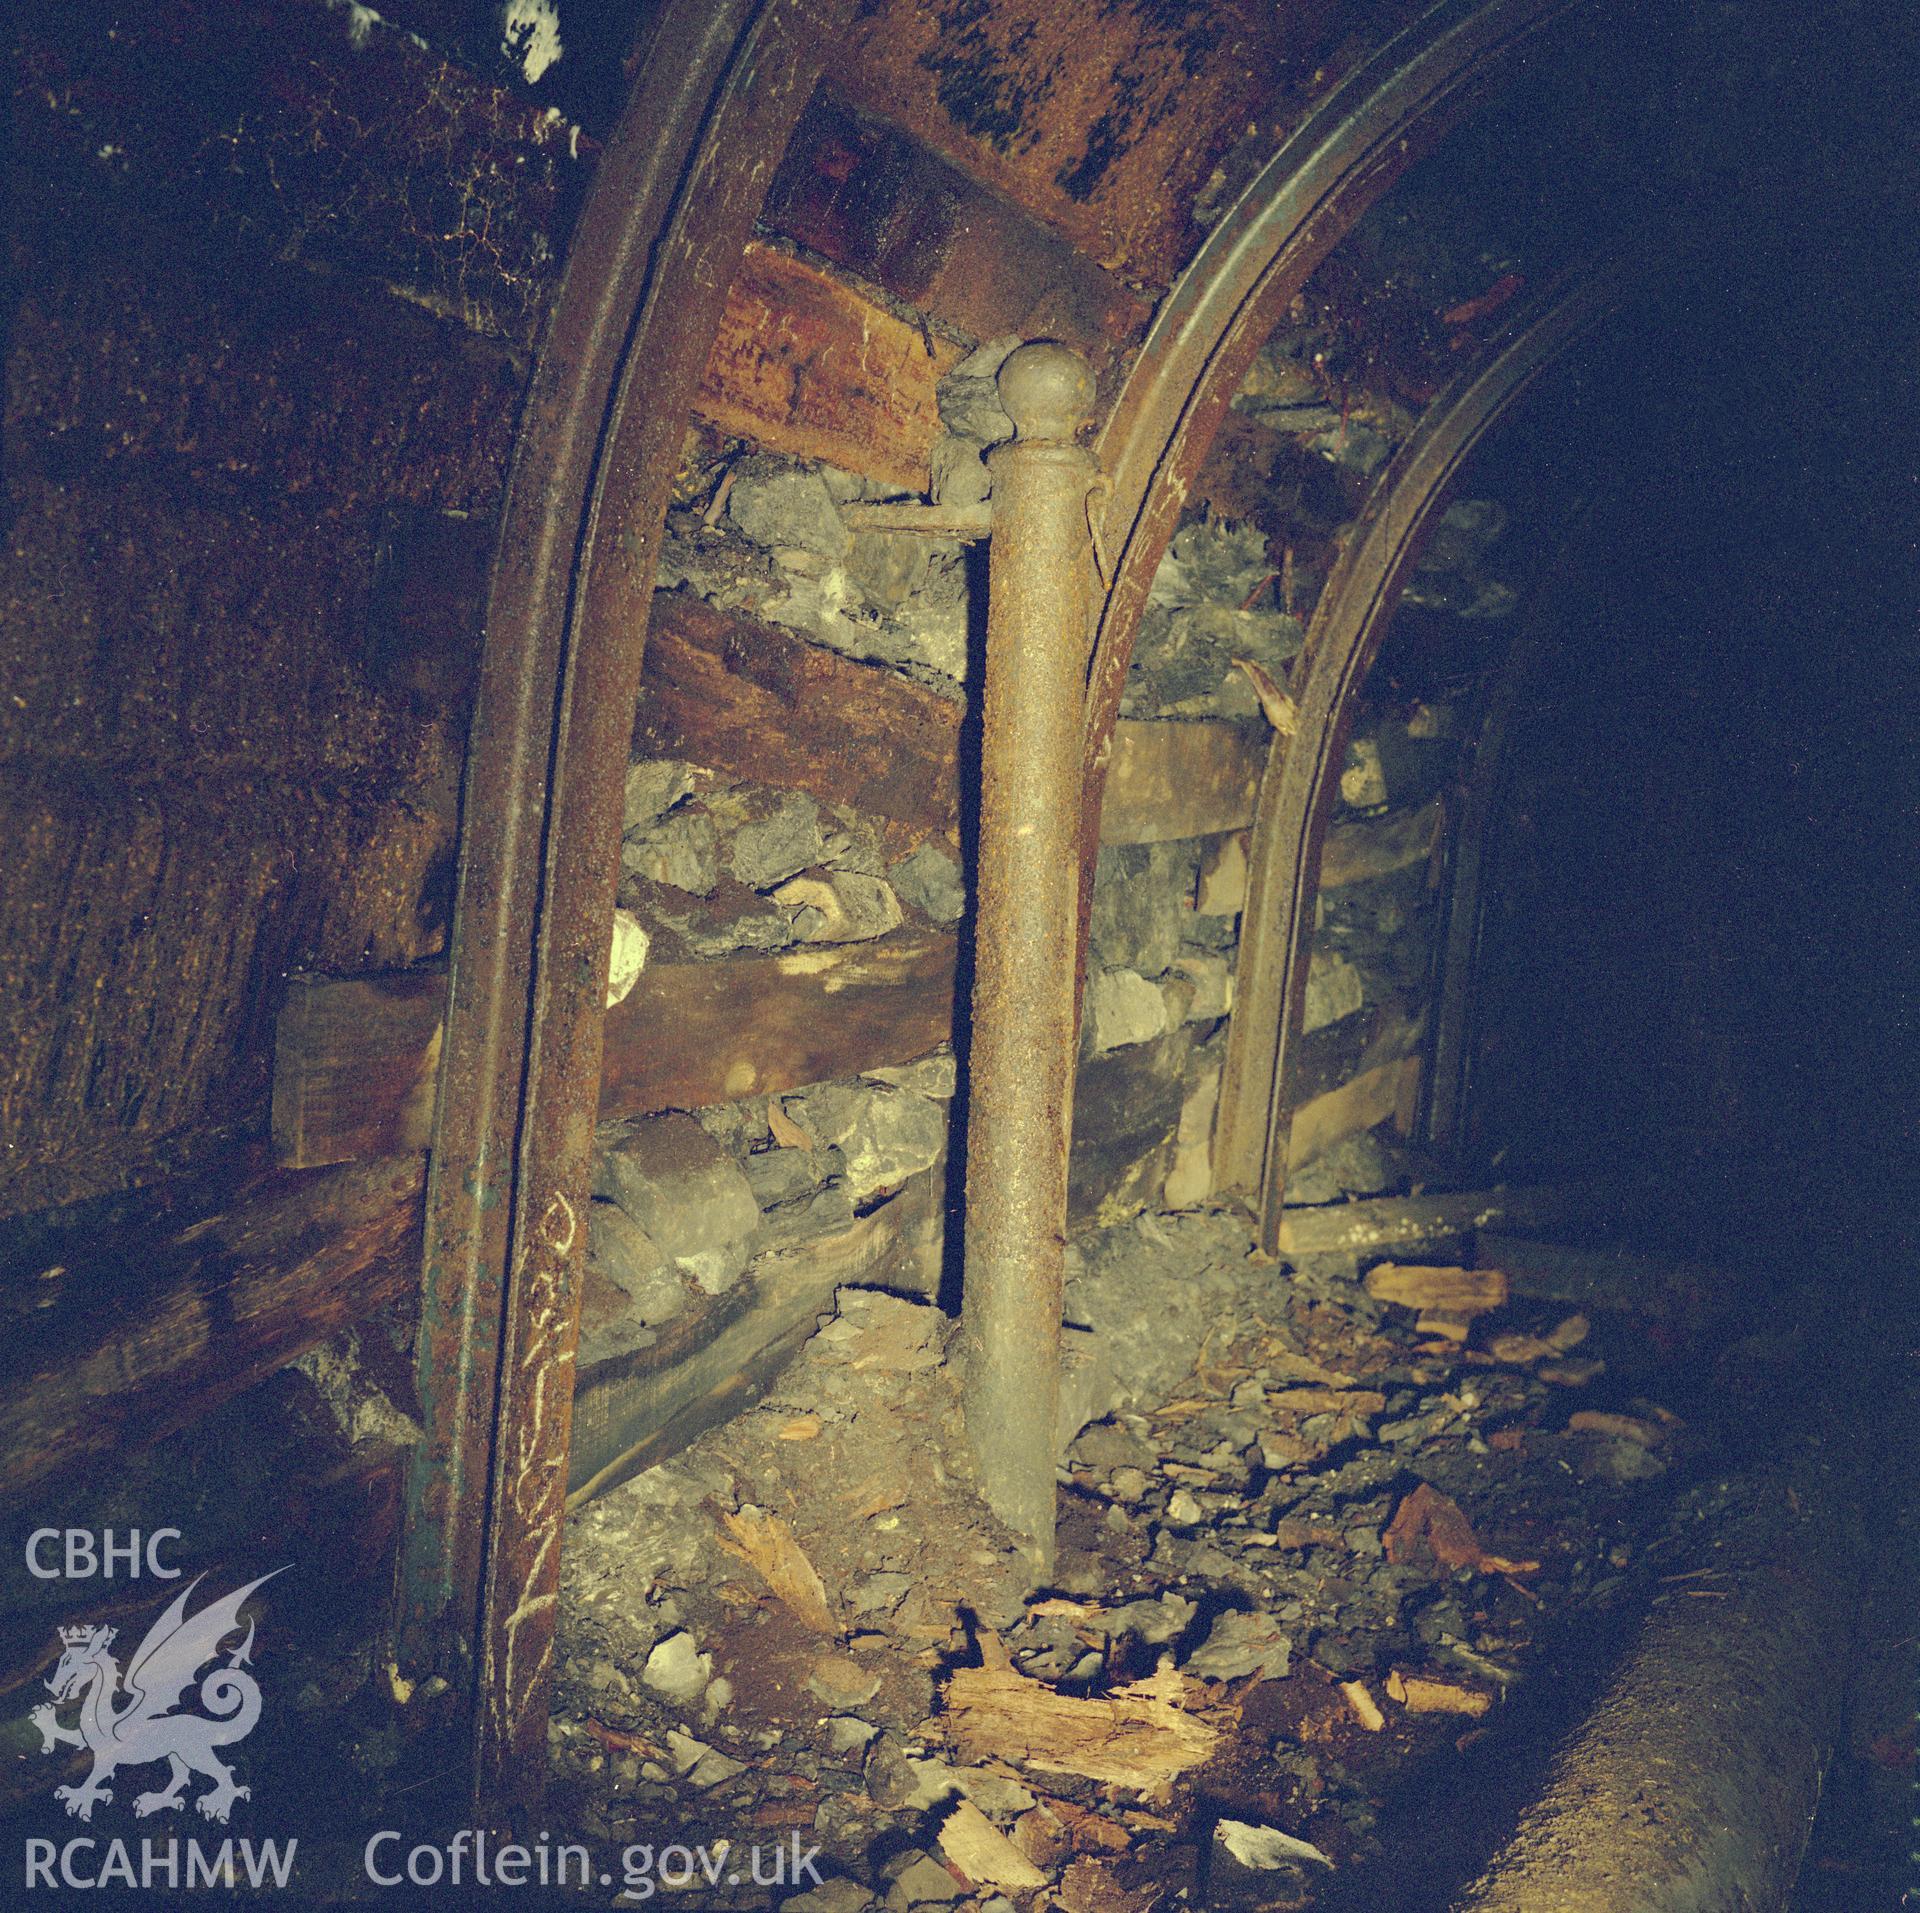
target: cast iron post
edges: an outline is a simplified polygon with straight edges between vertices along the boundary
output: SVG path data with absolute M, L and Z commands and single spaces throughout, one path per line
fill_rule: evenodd
M 1054 343 L 1016 349 L 999 372 L 1000 395 L 1017 435 L 991 452 L 992 524 L 969 1086 L 963 1308 L 966 1349 L 965 1421 L 984 1496 L 997 1515 L 1029 1544 L 1039 1580 L 1050 1573 L 1054 1556 L 1056 1428 L 1059 1398 L 1068 1158 L 1074 1065 L 1080 750 L 1093 579 L 1088 503 L 1096 462 L 1075 440 L 1095 399 L 1091 375 L 1079 354 Z

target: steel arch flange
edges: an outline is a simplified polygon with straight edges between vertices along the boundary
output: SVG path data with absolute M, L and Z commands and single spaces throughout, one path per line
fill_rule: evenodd
M 1441 393 L 1377 482 L 1321 594 L 1289 682 L 1300 715 L 1294 739 L 1274 738 L 1255 816 L 1235 996 L 1214 1146 L 1214 1188 L 1252 1202 L 1263 1248 L 1277 1254 L 1292 1113 L 1283 1096 L 1288 1066 L 1302 1023 L 1322 843 L 1359 691 L 1399 600 L 1402 585 L 1471 453 L 1534 384 L 1617 309 L 1629 284 L 1623 268 L 1609 265 L 1555 285 L 1518 320 L 1504 343 Z
M 1107 762 L 1137 632 L 1152 582 L 1223 418 L 1262 343 L 1317 267 L 1395 180 L 1510 72 L 1524 50 L 1584 0 L 1443 0 L 1365 61 L 1283 142 L 1211 233 L 1165 299 L 1101 433 L 1096 450 L 1111 487 L 1104 509 L 1103 542 L 1114 557 L 1090 660 L 1084 729 L 1081 833 L 1080 964 L 1083 972 Z
M 450 983 L 429 1167 L 421 1324 L 415 1357 L 424 1435 L 411 1458 L 396 1593 L 395 1646 L 402 1679 L 442 1675 L 456 1695 L 455 1759 L 467 1765 L 480 1824 L 506 1824 L 538 1802 L 543 1783 L 579 1302 L 623 780 L 656 563 L 679 442 L 730 284 L 771 175 L 848 10 L 845 0 L 672 0 L 654 30 L 640 78 L 609 141 L 581 214 L 528 388 L 489 585 L 484 643 L 465 770 Z

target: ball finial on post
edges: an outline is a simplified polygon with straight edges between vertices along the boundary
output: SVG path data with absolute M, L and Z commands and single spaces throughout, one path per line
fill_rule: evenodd
M 1071 441 L 1091 417 L 1096 396 L 1092 374 L 1084 358 L 1070 347 L 1051 342 L 1038 342 L 1018 347 L 1003 363 L 996 379 L 1001 403 L 1015 427 L 1017 439 L 1025 441 Z

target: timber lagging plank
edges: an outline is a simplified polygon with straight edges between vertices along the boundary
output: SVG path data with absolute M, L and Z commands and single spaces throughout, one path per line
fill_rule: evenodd
M 844 803 L 920 834 L 951 833 L 959 818 L 961 706 L 882 667 L 852 660 L 744 612 L 719 609 L 677 590 L 655 595 L 634 741 L 637 754 L 680 758 L 714 770 Z M 1250 824 L 1267 750 L 1258 727 L 1227 723 L 1123 720 L 1117 725 L 1102 820 L 1103 843 L 1153 843 L 1234 831 Z
M 413 1291 L 419 1280 L 424 1160 L 410 1155 L 304 1174 L 276 1172 L 235 1192 L 225 1204 L 144 1239 L 135 1231 L 68 1256 L 58 1297 L 9 1334 L 0 1402 L 0 1502 L 15 1504 L 41 1481 L 102 1457 L 152 1441 L 243 1391 L 341 1327 Z
M 924 332 L 838 278 L 763 241 L 751 241 L 745 249 L 694 404 L 697 415 L 722 430 L 792 456 L 816 460 L 920 492 L 928 488 L 930 451 L 939 429 L 936 382 L 964 356 L 962 347 Z
M 654 597 L 634 741 L 636 756 L 678 757 L 718 771 L 841 803 L 928 835 L 953 833 L 958 827 L 960 706 L 882 666 L 855 661 L 755 618 L 716 609 L 686 592 L 661 592 Z
M 951 933 L 904 931 L 867 944 L 803 946 L 777 954 L 653 964 L 644 970 L 626 999 L 606 1013 L 601 1115 L 615 1117 L 697 1108 L 827 1080 L 924 1055 L 948 1038 L 952 1026 L 956 944 Z M 436 969 L 404 977 L 307 978 L 296 1013 L 280 1025 L 276 1056 L 277 1153 L 288 1167 L 312 1167 L 366 1155 L 425 1151 L 430 1139 L 432 1099 L 416 1093 L 425 1059 L 437 1043 L 446 978 Z

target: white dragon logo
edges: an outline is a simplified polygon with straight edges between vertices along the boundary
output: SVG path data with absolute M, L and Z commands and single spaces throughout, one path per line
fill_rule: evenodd
M 249 1619 L 245 1639 L 201 1682 L 196 1697 L 209 1713 L 173 1712 L 200 1669 L 221 1654 L 221 1643 L 240 1628 L 240 1608 L 271 1574 L 260 1577 L 187 1618 L 186 1603 L 203 1576 L 189 1583 L 148 1631 L 123 1675 L 109 1649 L 117 1634 L 114 1628 L 86 1625 L 59 1628 L 63 1656 L 46 1684 L 55 1701 L 38 1705 L 29 1717 L 41 1734 L 43 1754 L 68 1746 L 88 1748 L 95 1764 L 83 1784 L 55 1789 L 69 1814 L 90 1821 L 93 1807 L 114 1797 L 104 1784 L 116 1769 L 168 1761 L 171 1778 L 165 1788 L 139 1794 L 132 1803 L 137 1817 L 181 1807 L 190 1773 L 199 1772 L 215 1783 L 194 1802 L 202 1816 L 225 1824 L 235 1801 L 251 1797 L 214 1750 L 241 1741 L 258 1722 L 261 1690 L 247 1668 L 255 1631 Z M 58 1725 L 56 1708 L 78 1697 L 81 1706 L 77 1729 Z M 124 1684 L 125 1704 L 116 1707 L 116 1695 Z

